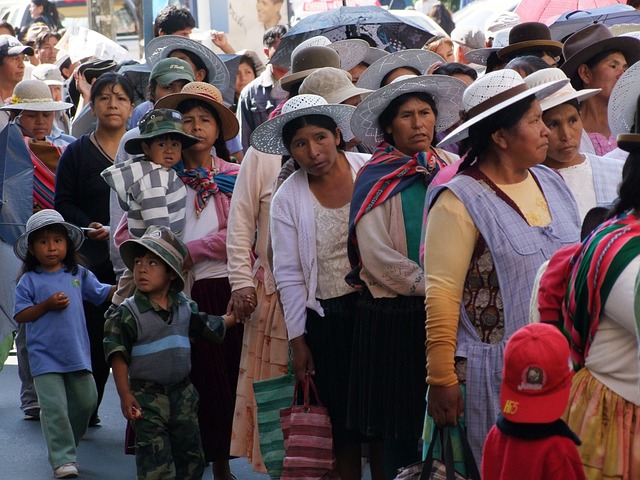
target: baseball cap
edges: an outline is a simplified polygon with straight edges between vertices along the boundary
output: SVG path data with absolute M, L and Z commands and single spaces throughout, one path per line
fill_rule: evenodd
M 64 79 L 58 67 L 53 64 L 40 64 L 33 69 L 31 75 L 33 79 L 42 81 L 49 86 L 60 86 L 64 85 Z
M 557 327 L 548 324 L 536 323 L 527 325 L 516 332 L 508 341 L 505 349 L 503 375 L 500 397 L 501 410 L 505 419 L 517 423 L 550 423 L 559 419 L 563 414 L 568 402 L 573 372 L 570 360 L 570 353 L 568 341 Z
M 453 42 L 464 45 L 472 49 L 485 48 L 485 39 L 483 31 L 478 27 L 471 25 L 462 25 L 455 28 L 451 33 L 450 37 Z
M 10 35 L 0 35 L 0 57 L 8 56 L 12 56 L 22 54 L 26 54 L 30 56 L 34 55 L 34 51 L 32 47 L 26 46 L 22 44 L 19 40 L 14 37 Z
M 156 63 L 153 68 L 150 75 L 150 80 L 155 80 L 160 85 L 168 85 L 177 80 L 185 80 L 189 82 L 195 81 L 195 79 L 192 67 L 184 60 L 179 58 L 168 57 L 161 60 Z

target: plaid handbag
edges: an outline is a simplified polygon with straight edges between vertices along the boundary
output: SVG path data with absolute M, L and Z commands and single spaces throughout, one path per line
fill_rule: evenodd
M 307 374 L 303 382 L 296 382 L 292 406 L 280 410 L 280 416 L 286 455 L 283 462 L 282 479 L 326 480 L 338 478 L 336 471 L 336 460 L 333 448 L 332 426 L 327 410 L 322 404 L 311 376 Z M 303 392 L 303 405 L 297 405 L 298 392 L 301 387 Z M 310 389 L 312 389 L 318 405 L 310 405 Z
M 260 443 L 260 449 L 266 469 L 271 478 L 279 478 L 282 473 L 282 465 L 285 454 L 284 439 L 280 423 L 280 410 L 291 405 L 291 399 L 294 392 L 295 379 L 292 373 L 290 364 L 287 375 L 253 382 L 254 395 L 257 407 L 257 419 Z
M 466 476 L 455 470 L 454 457 L 451 439 L 451 427 L 436 427 L 424 462 L 419 462 L 399 470 L 398 474 L 394 480 L 480 480 L 480 474 L 463 427 L 459 424 L 457 427 L 462 445 L 464 462 L 467 472 Z M 439 441 L 443 454 L 444 462 L 434 458 L 433 454 L 435 445 Z

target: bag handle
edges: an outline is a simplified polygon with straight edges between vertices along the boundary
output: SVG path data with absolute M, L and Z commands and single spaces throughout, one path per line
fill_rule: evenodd
M 421 473 L 420 480 L 429 480 L 434 459 L 433 452 L 436 444 L 439 440 L 446 470 L 446 476 L 447 480 L 455 480 L 455 464 L 451 436 L 451 428 L 457 428 L 462 446 L 463 454 L 463 459 L 467 472 L 467 477 L 471 480 L 480 480 L 480 474 L 472 451 L 466 436 L 465 429 L 458 423 L 457 427 L 439 427 L 436 424 L 433 437 L 428 449 L 423 468 Z
M 318 392 L 314 382 L 310 374 L 307 372 L 305 376 L 303 381 L 296 380 L 293 397 L 292 406 L 295 406 L 298 398 L 299 389 L 301 389 L 303 393 L 303 405 L 306 410 L 310 407 L 310 389 L 312 389 L 315 396 L 316 402 L 318 406 L 322 407 L 323 405 L 318 394 Z

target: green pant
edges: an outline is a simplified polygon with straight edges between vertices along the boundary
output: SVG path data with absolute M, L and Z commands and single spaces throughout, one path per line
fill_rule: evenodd
M 204 473 L 205 465 L 199 430 L 197 414 L 199 398 L 198 393 L 189 380 L 186 379 L 180 383 L 168 386 L 136 380 L 131 381 L 131 389 L 142 409 L 142 418 L 135 421 L 133 425 L 136 435 L 136 462 L 138 479 L 153 480 L 181 479 L 179 480 L 201 479 Z
M 40 420 L 48 452 L 48 459 L 53 469 L 68 462 L 77 462 L 77 446 L 87 429 L 89 420 L 97 404 L 97 392 L 94 380 L 91 372 L 85 370 L 67 373 L 51 373 L 39 375 L 33 378 L 40 406 Z

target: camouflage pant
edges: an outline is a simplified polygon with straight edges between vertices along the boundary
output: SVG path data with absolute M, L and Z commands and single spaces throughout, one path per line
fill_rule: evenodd
M 136 462 L 138 479 L 153 480 L 185 480 L 202 478 L 205 467 L 197 416 L 199 397 L 197 391 L 187 378 L 183 382 L 170 386 L 164 386 L 149 382 L 131 380 L 131 389 L 142 409 L 142 418 L 132 424 L 136 434 Z

